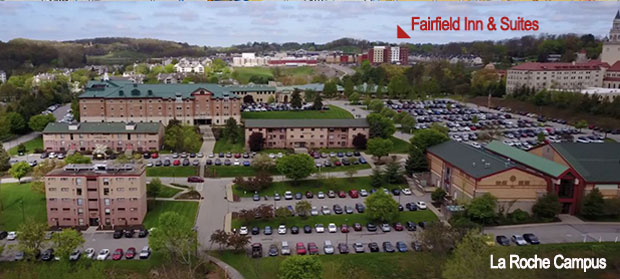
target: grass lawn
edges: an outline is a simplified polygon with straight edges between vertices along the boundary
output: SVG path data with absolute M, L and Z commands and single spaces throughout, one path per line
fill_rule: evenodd
M 247 84 L 252 76 L 260 76 L 269 78 L 269 77 L 273 78 L 273 74 L 270 68 L 266 67 L 234 67 L 233 70 L 236 76 L 236 78 L 239 82 L 243 84 Z
M 216 141 L 213 151 L 214 154 L 222 152 L 242 153 L 245 152 L 244 144 L 243 140 L 233 144 L 232 142 L 228 141 L 228 139 L 222 137 Z
M 287 154 L 292 153 L 294 152 L 290 149 L 286 149 L 282 148 L 280 149 L 274 148 L 272 149 L 265 149 L 258 152 L 261 153 L 268 154 L 272 153 L 275 154 L 280 153 Z
M 350 119 L 354 118 L 352 114 L 345 110 L 336 106 L 329 105 L 330 109 L 322 111 L 307 110 L 301 111 L 279 111 L 257 112 L 242 112 L 242 118 L 247 119 Z
M 161 198 L 170 198 L 172 197 L 179 192 L 183 191 L 182 190 L 166 186 L 167 185 L 163 185 L 160 191 L 156 197 Z M 147 184 L 147 192 L 150 185 L 151 184 Z
M 322 263 L 323 270 L 322 279 L 354 278 L 361 279 L 381 278 L 386 279 L 417 278 L 442 278 L 441 274 L 443 266 L 448 257 L 428 252 L 408 252 L 406 253 L 372 253 L 339 255 L 322 255 L 316 256 Z M 517 254 L 523 257 L 533 257 L 534 253 L 540 258 L 549 258 L 552 262 L 555 255 L 561 254 L 566 258 L 606 258 L 607 268 L 602 270 L 589 269 L 586 273 L 578 269 L 556 269 L 551 263 L 551 268 L 547 269 L 519 270 L 514 269 L 498 270 L 490 278 L 526 278 L 537 279 L 558 278 L 569 279 L 586 278 L 618 278 L 618 272 L 617 265 L 620 260 L 620 244 L 614 243 L 573 243 L 569 244 L 549 244 L 530 246 L 522 246 L 498 247 L 499 250 L 508 254 Z M 270 257 L 265 257 L 258 259 L 250 258 L 247 254 L 224 251 L 212 254 L 235 268 L 247 279 L 277 278 L 279 264 L 284 260 L 286 256 Z M 489 266 L 487 261 L 483 266 L 472 266 L 472 268 L 489 270 Z
M 26 148 L 26 153 L 33 153 L 35 149 L 43 149 L 43 144 L 42 135 L 31 140 L 24 143 L 23 143 Z M 18 146 L 17 146 L 10 148 L 8 151 L 9 155 L 14 156 L 18 154 Z
M 392 136 L 390 139 L 392 141 L 393 145 L 393 147 L 390 153 L 408 153 L 411 145 L 410 143 L 400 139 Z
M 0 186 L 0 196 L 4 210 L 0 211 L 0 230 L 4 230 L 8 231 L 13 230 L 17 230 L 18 226 L 23 222 L 23 217 L 28 218 L 34 218 L 34 220 L 38 222 L 47 223 L 46 201 L 44 194 L 31 191 L 29 183 L 18 184 L 16 183 L 2 183 Z M 22 213 L 22 199 L 23 201 L 23 216 Z
M 238 219 L 232 219 L 232 228 L 238 228 L 243 225 L 251 226 L 257 226 L 263 229 L 267 224 L 274 228 L 281 224 L 285 224 L 288 227 L 295 226 L 302 227 L 306 225 L 322 224 L 326 226 L 330 223 L 334 223 L 338 226 L 345 223 L 351 226 L 354 223 L 359 223 L 365 225 L 370 222 L 365 213 L 343 214 L 338 215 L 333 213 L 330 215 L 325 215 L 311 216 L 306 218 L 296 217 L 291 217 L 284 219 L 277 218 L 270 220 L 263 220 L 257 219 L 247 223 L 245 223 Z M 416 211 L 401 211 L 397 222 L 404 223 L 408 221 L 413 221 L 417 222 L 424 221 L 433 221 L 437 220 L 437 216 L 430 210 L 420 210 Z
M 369 169 L 371 168 L 369 164 L 360 164 L 356 165 L 352 165 L 344 166 L 344 165 L 337 167 L 321 167 L 321 172 L 342 172 L 353 169 L 354 170 L 358 170 Z
M 351 189 L 364 189 L 369 190 L 373 188 L 370 184 L 372 178 L 368 177 L 354 177 L 353 179 L 343 178 L 329 178 L 321 180 L 303 180 L 298 183 L 298 185 L 292 185 L 290 181 L 276 182 L 271 185 L 271 186 L 264 190 L 259 192 L 260 195 L 267 195 L 272 196 L 274 192 L 280 193 L 282 195 L 285 191 L 289 190 L 293 192 L 300 192 L 304 193 L 311 190 L 314 194 L 320 191 L 326 192 L 330 190 L 340 190 L 347 191 Z M 250 197 L 254 194 L 249 192 L 245 193 L 234 185 L 233 190 L 234 194 L 241 197 Z M 384 185 L 383 187 L 390 189 L 407 187 L 403 184 L 397 184 L 393 185 Z
M 153 167 L 147 168 L 146 176 L 157 177 L 184 177 L 193 176 L 198 174 L 198 168 L 193 166 L 171 166 L 167 167 Z
M 149 209 L 147 213 L 143 223 L 146 228 L 157 227 L 158 219 L 161 214 L 165 212 L 172 211 L 184 216 L 193 224 L 196 218 L 199 204 L 198 202 L 184 201 L 149 201 Z
M 205 172 L 205 176 L 210 177 L 227 177 L 248 176 L 255 176 L 257 172 L 254 168 L 250 167 L 240 166 L 215 166 L 211 165 L 213 166 L 208 166 Z

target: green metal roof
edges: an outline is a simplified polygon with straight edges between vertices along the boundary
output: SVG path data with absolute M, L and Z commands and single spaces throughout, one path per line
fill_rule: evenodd
M 49 123 L 43 131 L 43 134 L 75 133 L 77 134 L 106 133 L 116 134 L 121 133 L 129 133 L 133 134 L 142 133 L 146 133 L 150 134 L 157 133 L 164 127 L 161 123 L 135 123 L 135 129 L 131 130 L 126 130 L 126 123 L 120 122 L 82 122 L 74 124 L 60 123 Z M 70 130 L 69 125 L 78 125 L 77 130 Z
M 249 84 L 247 85 L 235 85 L 225 86 L 224 88 L 229 91 L 234 92 L 243 92 L 262 91 L 276 91 L 276 87 L 272 86 L 265 85 L 259 84 Z
M 85 91 L 79 98 L 165 98 L 172 99 L 178 97 L 185 99 L 194 97 L 190 94 L 201 88 L 213 93 L 213 98 L 240 98 L 228 89 L 216 84 L 201 83 L 191 84 L 137 84 L 127 81 L 89 81 L 86 86 Z
M 507 170 L 514 167 L 519 167 L 513 162 L 509 161 L 502 157 L 485 150 L 476 148 L 469 145 L 450 140 L 445 142 L 428 148 L 427 151 L 441 158 L 441 159 L 458 168 L 472 177 L 479 178 Z
M 608 183 L 606 182 L 616 183 L 620 183 L 620 143 L 592 143 L 588 144 L 580 143 L 552 143 L 551 145 L 587 182 L 595 182 Z
M 244 120 L 246 128 L 364 128 L 370 126 L 364 117 L 359 119 L 248 119 Z
M 287 92 L 289 91 L 293 93 L 294 89 L 298 89 L 302 91 L 309 90 L 317 91 L 318 92 L 322 92 L 324 87 L 324 84 L 320 83 L 309 83 L 311 84 L 298 85 L 282 86 L 278 86 L 277 89 L 278 92 Z M 337 91 L 344 91 L 343 87 L 339 85 L 337 85 Z
M 502 143 L 498 141 L 493 141 L 485 146 L 485 148 L 504 157 L 509 158 L 514 161 L 524 165 L 556 178 L 567 170 L 568 170 L 568 167 L 544 158 L 522 150 Z

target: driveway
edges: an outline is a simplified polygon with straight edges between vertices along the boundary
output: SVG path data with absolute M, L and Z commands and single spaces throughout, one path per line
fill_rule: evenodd
M 496 235 L 504 235 L 508 237 L 514 234 L 534 233 L 540 239 L 541 243 L 556 243 L 573 242 L 596 241 L 616 241 L 620 239 L 620 224 L 601 224 L 591 223 L 575 224 L 553 223 L 551 224 L 535 224 L 511 226 L 485 228 L 484 232 Z

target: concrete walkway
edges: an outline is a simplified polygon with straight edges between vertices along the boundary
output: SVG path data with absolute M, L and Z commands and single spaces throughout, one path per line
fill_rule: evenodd
M 23 135 L 15 139 L 6 142 L 2 142 L 4 149 L 8 151 L 9 149 L 14 147 L 22 143 L 24 143 L 33 139 L 41 135 L 41 133 L 39 132 L 34 132 L 24 135 Z
M 219 267 L 225 272 L 226 278 L 235 279 L 244 279 L 240 272 L 239 272 L 231 266 L 215 257 L 212 256 L 205 253 L 205 257 L 210 261 L 217 265 Z

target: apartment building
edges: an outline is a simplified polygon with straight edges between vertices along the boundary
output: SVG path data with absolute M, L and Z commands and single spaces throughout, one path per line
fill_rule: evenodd
M 57 169 L 50 172 L 44 177 L 46 192 L 46 202 L 48 223 L 49 227 L 82 227 L 93 226 L 112 229 L 119 226 L 134 226 L 141 225 L 147 212 L 147 203 L 145 169 L 143 164 L 70 164 L 61 169 Z
M 548 89 L 577 91 L 589 87 L 598 87 L 602 86 L 605 73 L 608 64 L 595 60 L 584 63 L 564 63 L 558 62 L 550 63 L 528 62 L 512 67 L 507 71 L 506 88 L 507 93 L 511 93 L 524 86 L 537 90 Z
M 367 59 L 371 64 L 377 64 L 388 63 L 404 65 L 408 65 L 409 50 L 407 47 L 391 46 L 376 46 L 368 52 Z M 363 56 L 360 61 L 366 60 Z
M 263 66 L 267 65 L 267 60 L 263 57 L 258 57 L 253 53 L 242 53 L 240 57 L 233 57 L 232 64 L 233 67 L 250 67 Z
M 369 126 L 366 119 L 245 119 L 245 146 L 249 149 L 249 138 L 254 133 L 261 133 L 265 141 L 264 148 L 350 148 L 354 147 L 352 143 L 354 137 L 361 133 L 368 138 L 369 134 Z
M 92 151 L 98 146 L 105 146 L 110 149 L 118 152 L 127 151 L 135 151 L 139 152 L 148 151 L 158 151 L 163 144 L 164 130 L 164 126 L 160 123 L 132 123 L 110 122 L 83 122 L 81 123 L 49 123 L 43 131 L 43 144 L 46 151 L 66 152 L 69 151 Z
M 85 122 L 157 122 L 167 125 L 171 120 L 176 120 L 186 124 L 203 125 L 223 125 L 228 118 L 233 118 L 240 122 L 240 98 L 225 87 L 215 84 L 137 84 L 125 81 L 91 81 L 86 85 L 84 93 L 79 96 L 80 114 L 81 120 Z

